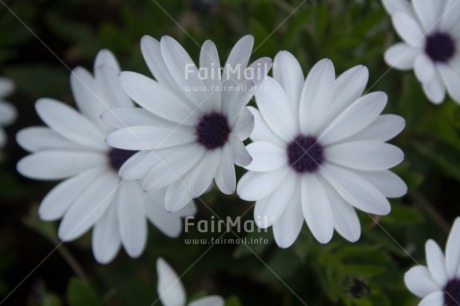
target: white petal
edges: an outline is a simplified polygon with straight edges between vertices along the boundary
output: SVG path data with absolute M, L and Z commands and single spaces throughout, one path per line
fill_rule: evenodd
M 70 80 L 72 92 L 79 110 L 80 110 L 83 115 L 90 119 L 95 123 L 99 122 L 99 117 L 102 111 L 112 106 L 108 102 L 105 96 L 98 86 L 94 78 L 85 68 L 77 67 L 72 71 Z
M 266 141 L 274 144 L 280 147 L 285 146 L 284 141 L 275 134 L 273 130 L 270 129 L 268 125 L 263 118 L 258 110 L 252 107 L 248 107 L 249 111 L 251 112 L 254 117 L 254 128 L 250 136 L 253 141 Z
M 430 239 L 426 242 L 425 247 L 428 268 L 432 276 L 434 281 L 436 281 L 439 286 L 442 286 L 447 283 L 448 279 L 444 255 L 437 243 Z
M 246 35 L 239 40 L 232 49 L 225 64 L 223 68 L 223 72 L 222 76 L 224 82 L 228 80 L 235 80 L 242 79 L 242 72 L 246 67 L 249 61 L 254 41 L 254 38 L 250 35 Z M 235 82 L 233 85 L 237 84 L 239 82 Z
M 23 158 L 18 162 L 17 167 L 18 172 L 29 178 L 44 180 L 57 180 L 66 178 L 80 173 L 86 170 L 103 165 L 107 164 L 107 158 L 104 154 L 96 152 L 74 151 L 57 151 L 45 151 L 34 153 Z
M 120 72 L 120 68 L 117 60 L 113 53 L 110 50 L 106 49 L 101 49 L 96 56 L 95 62 L 94 65 L 94 70 L 101 66 L 105 66 L 109 67 L 117 72 L 117 73 Z
M 176 129 L 171 129 L 170 127 L 147 125 L 149 126 L 137 126 L 127 127 L 116 131 L 110 134 L 106 139 L 107 144 L 113 147 L 128 150 L 155 150 L 192 142 L 196 137 L 192 132 L 185 128 L 181 127 L 177 127 Z
M 101 150 L 106 150 L 107 147 L 104 141 L 104 135 L 97 125 L 92 122 L 70 107 L 55 100 L 49 99 L 40 99 L 35 103 L 36 110 L 42 120 L 51 128 L 59 134 L 68 139 L 85 146 Z M 97 114 L 98 117 L 101 114 Z
M 283 179 L 290 170 L 286 166 L 274 171 L 258 173 L 259 172 L 248 172 L 241 177 L 238 184 L 237 188 L 237 192 L 240 198 L 247 201 L 254 201 L 262 199 L 266 197 L 271 194 Z
M 359 175 L 376 187 L 383 195 L 389 198 L 398 198 L 404 196 L 407 192 L 407 187 L 404 181 L 391 171 L 386 170 L 382 171 L 360 171 Z
M 184 187 L 189 189 L 193 197 L 193 198 L 197 198 L 203 194 L 212 182 L 217 172 L 217 170 L 221 160 L 221 154 L 220 150 L 215 150 L 210 152 L 209 151 L 204 154 L 201 159 L 183 178 Z
M 436 73 L 434 64 L 430 58 L 425 54 L 421 53 L 423 54 L 418 55 L 415 61 L 414 66 L 414 71 L 417 78 L 420 82 L 424 83 L 429 82 L 434 78 L 435 74 Z
M 230 145 L 226 145 L 222 150 L 222 154 L 221 161 L 216 174 L 215 180 L 216 184 L 221 191 L 225 194 L 232 194 L 235 192 L 236 184 L 236 178 L 234 164 L 233 160 L 234 156 Z
M 47 150 L 65 150 L 72 151 L 83 150 L 87 150 L 86 148 L 63 137 L 54 131 L 49 128 L 45 127 L 29 127 L 21 130 L 16 134 L 16 140 L 21 147 L 26 150 L 32 152 L 42 151 Z
M 249 165 L 244 168 L 251 171 L 262 172 L 271 171 L 277 169 L 287 163 L 287 155 L 286 151 L 268 142 L 253 142 L 247 146 L 247 150 L 252 157 L 252 161 Z
M 262 85 L 266 90 L 257 91 L 255 94 L 256 101 L 263 119 L 264 119 L 268 126 L 280 137 L 289 143 L 298 132 L 297 124 L 295 118 L 293 110 L 290 103 L 288 102 L 288 98 L 285 92 L 278 82 L 268 76 Z
M 460 218 L 456 218 L 449 235 L 446 245 L 446 266 L 448 277 L 451 278 L 455 277 L 460 265 Z
M 428 295 L 433 292 L 435 292 L 441 289 L 438 285 L 435 284 L 428 269 L 422 266 L 415 266 L 405 273 L 404 277 L 404 281 L 408 290 L 417 296 L 422 298 Z
M 157 161 L 155 154 L 151 151 L 139 151 L 132 156 L 123 164 L 119 170 L 118 175 L 124 180 L 135 180 L 143 178 L 147 175 L 153 165 L 155 165 Z
M 147 35 L 144 35 L 141 40 L 141 51 L 145 61 L 148 67 L 158 82 L 168 87 L 179 94 L 182 94 L 182 92 L 177 86 L 168 70 L 168 69 L 162 57 L 160 43 L 155 39 Z M 182 99 L 186 97 L 181 95 Z
M 416 0 L 412 0 L 413 7 L 425 31 L 429 33 L 436 29 L 437 25 L 440 21 L 443 16 L 444 6 L 445 8 L 446 1 L 436 1 Z
M 358 241 L 360 237 L 361 231 L 360 221 L 356 212 L 354 208 L 341 197 L 329 184 L 325 183 L 323 186 L 330 200 L 334 226 L 338 233 L 350 242 L 354 242 Z
M 457 104 L 460 104 L 460 73 L 456 72 L 454 69 L 449 66 L 441 64 L 437 66 L 438 70 L 445 85 L 449 94 L 452 98 Z
M 68 209 L 75 201 L 78 197 L 86 191 L 93 181 L 100 177 L 105 169 L 101 167 L 100 167 L 83 172 L 76 176 L 68 179 L 55 186 L 45 197 L 41 203 L 38 212 L 40 219 L 47 221 L 53 221 L 61 218 Z
M 209 296 L 197 300 L 187 305 L 190 306 L 224 306 L 225 302 L 223 298 L 219 296 Z
M 446 4 L 445 5 L 445 6 L 442 18 L 440 21 L 440 28 L 444 30 L 450 31 L 452 33 L 457 33 L 458 36 L 458 31 L 456 31 L 459 24 L 460 18 L 460 1 L 458 0 L 447 0 L 441 2 Z
M 167 211 L 171 213 L 175 213 L 184 208 L 187 204 L 191 202 L 193 198 L 192 192 L 184 184 L 182 180 L 178 180 L 168 185 L 165 198 L 165 207 Z
M 7 126 L 11 124 L 16 120 L 17 116 L 17 111 L 15 107 L 11 104 L 0 100 L 0 125 L 3 126 Z
M 237 136 L 232 133 L 229 136 L 228 144 L 229 144 L 232 150 L 234 159 L 236 165 L 243 167 L 247 166 L 252 162 L 252 158 L 246 147 L 245 147 L 243 143 Z
M 333 90 L 335 82 L 335 71 L 332 61 L 328 59 L 323 59 L 314 65 L 308 74 L 302 90 L 300 101 L 299 110 L 300 129 L 302 133 L 306 135 L 317 134 L 329 122 L 324 122 L 324 117 L 327 113 L 330 107 L 333 95 Z
M 147 226 L 144 205 L 145 198 L 142 190 L 137 182 L 123 181 L 120 186 L 117 197 L 115 201 L 117 206 L 121 238 L 123 246 L 130 257 L 135 258 L 139 257 L 142 253 L 146 245 L 147 239 Z
M 165 189 L 160 190 L 155 190 L 148 192 L 145 196 L 151 201 L 146 201 L 145 210 L 147 216 L 151 223 L 167 236 L 173 238 L 179 236 L 182 230 L 182 222 L 180 217 L 176 214 L 168 213 L 165 209 L 164 201 L 165 195 Z
M 181 282 L 178 276 L 175 272 L 166 261 L 162 258 L 158 258 L 157 261 L 158 285 L 157 290 L 158 290 L 158 294 L 164 306 L 184 306 L 186 301 L 185 291 Z
M 123 90 L 119 82 L 118 77 L 119 71 L 112 67 L 107 65 L 103 65 L 95 68 L 95 77 L 98 84 L 101 90 L 107 98 L 107 106 L 111 108 L 118 107 L 133 107 L 134 105 L 127 95 Z
M 376 141 L 385 142 L 393 138 L 397 135 L 404 129 L 405 125 L 405 119 L 397 115 L 385 114 L 378 117 L 366 128 L 362 130 L 348 139 L 346 140 L 351 141 Z
M 410 16 L 402 12 L 398 12 L 392 16 L 392 21 L 395 29 L 399 36 L 408 43 L 412 46 L 421 48 L 423 45 L 425 36 L 420 26 L 415 19 Z
M 187 173 L 183 176 L 181 180 L 177 181 L 169 186 L 166 195 L 166 202 L 165 204 L 167 211 L 172 212 L 179 210 L 189 203 L 192 198 L 196 198 L 202 195 L 210 185 L 214 177 L 215 177 L 220 160 L 220 153 L 218 149 L 204 154 L 198 163 Z
M 247 107 L 245 107 L 241 112 L 237 119 L 237 120 L 234 125 L 232 131 L 237 135 L 240 140 L 244 140 L 248 138 L 251 134 L 254 128 L 254 117 Z
M 302 211 L 300 195 L 300 184 L 296 184 L 296 187 L 294 191 L 291 199 L 288 204 L 285 210 L 279 219 L 273 225 L 273 231 L 275 240 L 278 246 L 282 248 L 287 248 L 291 246 L 296 240 L 301 230 L 303 224 L 304 218 Z
M 351 142 L 334 145 L 327 147 L 325 154 L 326 160 L 339 165 L 355 169 L 369 171 L 384 170 L 395 166 L 402 162 L 404 158 L 404 154 L 401 149 L 393 145 L 386 143 L 367 141 L 363 141 L 359 142 Z
M 460 54 L 456 54 L 450 61 L 449 64 L 453 69 L 457 71 L 457 73 L 460 73 Z M 460 2 L 460 0 L 459 0 L 459 4 Z
M 58 234 L 60 239 L 64 241 L 71 241 L 77 238 L 87 231 L 92 226 L 104 215 L 117 192 L 117 187 L 119 180 L 117 176 L 110 172 L 109 171 L 91 183 L 89 187 L 73 204 L 65 214 L 60 224 Z
M 192 115 L 193 109 L 179 99 L 176 94 L 166 87 L 155 81 L 138 73 L 132 72 L 122 72 L 119 76 L 120 84 L 129 96 L 141 106 L 147 110 L 160 117 L 181 124 L 186 124 L 190 125 L 195 124 L 196 116 Z
M 194 201 L 190 201 L 187 205 L 175 213 L 175 215 L 182 217 L 193 216 L 197 213 L 197 208 Z
M 419 306 L 435 306 L 440 305 L 438 306 L 444 305 L 445 300 L 444 295 L 444 293 L 441 290 L 431 293 L 422 299 L 418 305 Z
M 334 188 L 344 200 L 353 206 L 361 210 L 372 214 L 383 215 L 388 214 L 391 210 L 390 204 L 380 191 L 378 191 L 375 187 L 358 175 L 346 169 L 329 164 L 324 164 L 320 169 L 320 173 Z
M 232 90 L 229 89 L 223 92 L 224 97 L 222 105 L 222 113 L 227 115 L 229 124 L 233 126 L 241 112 L 253 96 L 253 85 L 252 81 L 245 80 L 240 83 L 236 85 L 233 85 Z M 225 84 L 222 86 L 226 86 Z
M 305 79 L 302 70 L 298 61 L 290 52 L 286 51 L 280 51 L 275 57 L 274 61 L 273 70 L 273 75 L 274 79 L 278 81 L 281 86 L 285 91 L 289 99 L 288 100 L 291 104 L 292 109 L 296 112 L 298 111 L 299 103 L 303 84 Z
M 261 228 L 266 228 L 274 224 L 281 216 L 285 210 L 289 203 L 295 190 L 296 185 L 296 176 L 293 174 L 286 175 L 282 184 L 277 188 L 266 198 L 257 201 L 255 205 L 254 212 L 254 218 L 257 225 Z
M 206 104 L 210 104 L 208 109 L 212 109 L 216 111 L 220 111 L 221 107 L 221 93 L 219 87 L 221 84 L 221 75 L 219 58 L 217 50 L 215 45 L 212 41 L 208 40 L 203 43 L 200 54 L 200 73 L 203 72 L 202 78 L 207 87 L 207 94 L 210 97 L 206 100 Z
M 245 80 L 249 80 L 251 81 L 253 85 L 259 85 L 266 77 L 272 65 L 272 61 L 271 58 L 267 57 L 263 57 L 258 59 L 249 65 L 244 71 L 243 76 Z
M 420 50 L 406 43 L 403 42 L 393 45 L 384 52 L 384 58 L 387 64 L 398 69 L 403 70 L 411 70 L 414 66 L 415 60 L 418 55 L 421 54 Z
M 15 85 L 13 81 L 9 79 L 4 77 L 0 77 L 0 99 L 9 96 L 15 89 Z
M 322 185 L 316 176 L 307 174 L 302 177 L 301 190 L 301 196 L 302 210 L 307 224 L 314 237 L 321 243 L 326 244 L 332 239 L 334 226 L 333 217 L 330 201 Z
M 375 120 L 382 111 L 386 105 L 387 99 L 387 95 L 382 92 L 375 92 L 366 95 L 360 98 L 339 115 L 320 135 L 317 140 L 324 144 L 330 144 L 339 141 L 357 133 L 367 127 L 371 122 Z
M 0 126 L 0 148 L 4 147 L 6 144 L 7 140 L 7 136 L 5 131 Z
M 340 75 L 336 80 L 334 84 L 334 95 L 328 113 L 324 119 L 327 122 L 331 122 L 351 104 L 357 100 L 362 94 L 368 81 L 369 74 L 368 69 L 364 66 L 360 65 L 349 69 Z
M 97 262 L 101 264 L 106 264 L 112 261 L 119 251 L 121 246 L 121 240 L 119 232 L 117 215 L 115 206 L 109 208 L 107 211 L 95 225 L 93 230 L 92 241 L 92 248 L 94 256 Z
M 175 181 L 180 180 L 183 175 L 196 165 L 205 153 L 205 149 L 193 145 L 188 147 L 167 149 L 169 154 L 165 154 L 153 151 L 149 154 L 153 155 L 149 159 L 156 160 L 149 171 L 142 183 L 144 190 L 152 190 L 162 188 Z M 146 161 L 145 165 L 138 164 L 138 167 L 144 167 L 153 163 Z
M 117 108 L 109 109 L 103 112 L 100 117 L 101 121 L 106 125 L 115 129 L 119 129 L 131 126 L 138 125 L 161 125 L 164 123 L 169 123 L 164 120 L 142 108 L 136 107 L 131 107 L 129 108 Z
M 440 76 L 436 75 L 429 83 L 422 83 L 425 94 L 430 101 L 435 104 L 440 104 L 444 100 L 446 92 L 445 87 Z
M 163 36 L 160 43 L 161 53 L 167 68 L 180 91 L 186 92 L 189 85 L 190 86 L 200 89 L 192 92 L 188 92 L 187 99 L 195 106 L 199 106 L 207 98 L 208 93 L 200 88 L 205 87 L 204 81 L 200 80 L 198 70 L 195 64 L 183 47 L 174 39 L 168 36 Z

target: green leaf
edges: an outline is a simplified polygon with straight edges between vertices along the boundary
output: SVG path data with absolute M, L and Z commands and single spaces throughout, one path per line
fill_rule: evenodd
M 263 242 L 258 244 L 253 243 L 249 245 L 241 244 L 236 248 L 233 254 L 234 257 L 237 258 L 248 256 L 254 256 L 254 253 L 260 255 L 272 244 L 273 240 L 273 235 L 271 230 L 265 231 L 261 230 L 261 232 L 256 232 L 250 233 L 245 236 L 246 241 L 254 241 Z M 264 243 L 267 242 L 269 243 Z
M 54 294 L 48 293 L 44 296 L 42 303 L 41 302 L 41 306 L 58 306 L 62 305 L 62 304 L 58 296 Z
M 52 242 L 56 241 L 56 228 L 54 222 L 46 222 L 41 220 L 38 216 L 38 205 L 32 205 L 27 216 L 23 218 L 23 223 L 30 228 L 39 233 Z
M 83 306 L 81 305 L 90 306 L 99 306 L 104 304 L 99 301 L 94 292 L 84 283 L 80 280 L 76 278 L 72 278 L 69 283 L 67 290 L 67 299 L 69 306 Z
M 242 306 L 241 302 L 237 296 L 231 296 L 228 298 L 227 299 L 225 303 L 225 306 Z
M 347 265 L 342 265 L 341 268 L 344 272 L 348 273 L 352 273 L 358 275 L 368 278 L 376 276 L 381 274 L 385 272 L 386 268 L 382 266 L 375 265 L 355 264 L 345 264 Z
M 35 99 L 42 97 L 51 97 L 56 98 L 69 95 L 70 91 L 70 83 L 69 85 L 70 72 L 61 66 L 50 66 L 46 64 L 37 64 L 31 65 L 21 64 L 23 65 L 11 66 L 5 70 L 5 74 L 15 80 L 18 90 L 28 95 L 30 98 Z
M 438 166 L 445 174 L 454 178 L 460 181 L 460 163 L 458 159 L 458 152 L 453 152 L 447 148 L 446 148 L 441 145 L 439 145 L 434 148 L 426 144 L 422 143 L 416 143 L 414 146 L 419 153 L 429 161 L 433 164 Z M 444 152 L 441 154 L 437 153 L 439 152 Z
M 393 205 L 392 208 L 391 214 L 386 216 L 382 217 L 382 223 L 390 224 L 395 225 L 401 226 L 412 225 L 418 224 L 424 221 L 424 218 L 420 211 L 411 207 L 400 205 Z

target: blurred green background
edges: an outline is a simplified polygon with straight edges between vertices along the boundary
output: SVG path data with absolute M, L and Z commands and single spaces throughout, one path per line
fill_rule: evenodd
M 443 246 L 451 223 L 460 212 L 460 109 L 450 98 L 438 107 L 428 102 L 412 72 L 391 71 L 383 60 L 383 51 L 398 39 L 393 30 L 388 16 L 378 0 L 290 0 L 162 0 L 100 0 L 40 0 L 4 1 L 0 3 L 0 74 L 16 81 L 17 90 L 9 99 L 19 110 L 18 122 L 7 128 L 9 143 L 0 154 L 0 299 L 3 305 L 150 305 L 157 299 L 155 261 L 158 256 L 164 257 L 180 275 L 203 253 L 207 252 L 183 278 L 189 297 L 193 298 L 208 294 L 217 294 L 226 298 L 227 306 L 250 305 L 393 305 L 417 305 L 418 299 L 407 291 L 403 282 L 403 274 L 417 261 L 424 263 L 424 242 L 431 237 Z M 273 241 L 271 230 L 265 236 L 271 243 L 260 246 L 219 246 L 185 245 L 184 238 L 201 237 L 199 233 L 187 233 L 176 239 L 169 239 L 150 226 L 148 248 L 138 260 L 131 259 L 123 252 L 109 265 L 99 266 L 92 257 L 89 235 L 57 249 L 56 224 L 43 222 L 37 219 L 37 205 L 54 184 L 29 180 L 18 176 L 14 164 L 27 153 L 15 145 L 14 134 L 23 127 L 42 124 L 35 113 L 34 102 L 41 97 L 52 97 L 73 105 L 69 82 L 70 69 L 80 65 L 92 69 L 93 60 L 99 49 L 108 48 L 115 53 L 124 69 L 149 74 L 140 52 L 139 40 L 145 33 L 159 39 L 163 35 L 171 35 L 182 43 L 194 59 L 198 60 L 199 45 L 207 39 L 215 41 L 223 62 L 233 45 L 242 35 L 251 34 L 256 38 L 253 60 L 263 56 L 274 57 L 279 50 L 288 50 L 296 56 L 306 72 L 321 58 L 332 58 L 338 74 L 357 64 L 365 64 L 370 70 L 369 91 L 386 91 L 390 98 L 385 112 L 399 114 L 407 120 L 407 128 L 393 142 L 405 151 L 406 161 L 395 170 L 409 185 L 410 191 L 406 197 L 393 201 L 393 213 L 380 219 L 361 213 L 363 237 L 353 245 L 336 235 L 329 245 L 319 245 L 305 227 L 296 243 L 288 249 L 279 249 Z M 221 217 L 240 215 L 253 204 L 213 191 L 202 198 Z M 213 214 L 200 204 L 197 219 L 210 219 Z M 252 210 L 244 218 L 252 218 Z M 262 234 L 249 234 L 256 238 Z

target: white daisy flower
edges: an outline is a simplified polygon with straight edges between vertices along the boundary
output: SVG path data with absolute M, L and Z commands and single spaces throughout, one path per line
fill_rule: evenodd
M 448 238 L 444 255 L 436 242 L 430 239 L 426 242 L 425 246 L 427 266 L 418 265 L 412 268 L 405 274 L 404 279 L 407 288 L 415 295 L 422 299 L 418 306 L 460 306 L 460 218 L 456 218 Z
M 0 77 L 0 149 L 6 145 L 7 137 L 6 133 L 2 127 L 7 126 L 11 124 L 16 120 L 17 116 L 17 112 L 14 106 L 8 102 L 3 99 L 8 96 L 14 91 L 15 87 L 14 83 L 8 78 Z
M 107 142 L 110 146 L 121 149 L 141 151 L 127 161 L 121 168 L 119 174 L 123 179 L 142 179 L 143 190 L 153 190 L 167 186 L 165 204 L 167 210 L 173 212 L 180 209 L 193 198 L 198 197 L 205 192 L 214 180 L 221 191 L 226 194 L 234 193 L 236 182 L 234 164 L 241 166 L 247 165 L 252 161 L 242 141 L 248 137 L 253 127 L 253 117 L 246 107 L 252 95 L 253 85 L 265 77 L 271 66 L 271 60 L 263 57 L 247 67 L 253 44 L 253 36 L 246 36 L 239 40 L 232 50 L 222 72 L 216 47 L 212 41 L 206 41 L 201 49 L 199 70 L 180 43 L 165 35 L 160 42 L 148 36 L 144 36 L 141 42 L 141 48 L 144 58 L 156 81 L 135 72 L 121 72 L 119 79 L 124 91 L 146 111 L 134 113 L 120 109 L 116 114 L 125 121 L 132 119 L 132 126 L 121 129 L 109 135 Z M 113 113 L 103 115 L 111 120 Z M 151 120 L 152 114 L 161 118 Z
M 58 235 L 64 241 L 70 241 L 79 237 L 93 227 L 92 240 L 93 254 L 99 263 L 108 263 L 114 258 L 122 245 L 130 257 L 137 257 L 141 255 L 145 247 L 147 239 L 147 218 L 167 236 L 176 237 L 180 234 L 182 226 L 180 216 L 169 214 L 164 209 L 164 190 L 158 190 L 147 194 L 143 192 L 139 183 L 135 181 L 125 182 L 118 177 L 117 173 L 122 164 L 136 152 L 109 148 L 105 142 L 106 135 L 115 129 L 102 123 L 98 116 L 108 108 L 121 106 L 135 110 L 133 103 L 120 88 L 117 78 L 120 69 L 114 55 L 109 50 L 101 50 L 95 59 L 94 77 L 85 69 L 80 67 L 73 70 L 71 77 L 71 85 L 74 97 L 81 113 L 62 103 L 48 98 L 39 99 L 36 104 L 37 113 L 49 127 L 31 127 L 21 130 L 17 135 L 17 142 L 25 149 L 33 153 L 18 161 L 17 170 L 28 178 L 44 180 L 64 180 L 43 198 L 39 211 L 40 219 L 51 221 L 61 219 Z M 194 213 L 194 206 L 182 210 L 181 215 Z
M 446 90 L 453 99 L 460 105 L 460 0 L 415 0 L 411 2 L 404 0 L 382 0 L 386 9 L 391 15 L 393 24 L 397 32 L 404 42 L 398 43 L 389 48 L 385 53 L 384 58 L 389 65 L 401 70 L 408 70 L 413 69 L 417 78 L 422 84 L 425 94 L 432 103 L 439 104 L 444 100 Z
M 379 115 L 386 105 L 387 97 L 382 91 L 361 96 L 368 80 L 368 69 L 363 66 L 354 67 L 336 78 L 332 62 L 327 59 L 321 60 L 312 68 L 305 81 L 300 65 L 290 52 L 282 51 L 274 59 L 273 78 L 267 78 L 262 85 L 265 89 L 255 93 L 258 110 L 250 108 L 256 120 L 254 130 L 250 137 L 253 142 L 246 147 L 254 160 L 245 168 L 249 170 L 238 183 L 237 192 L 243 200 L 256 201 L 254 215 L 256 223 L 263 229 L 273 225 L 274 237 L 279 247 L 289 247 L 297 238 L 304 219 L 316 239 L 323 244 L 332 239 L 334 227 L 348 241 L 357 241 L 360 236 L 360 223 L 354 207 L 371 214 L 384 215 L 390 213 L 390 205 L 386 197 L 400 197 L 406 193 L 407 187 L 401 179 L 387 169 L 399 164 L 403 159 L 403 152 L 398 148 L 385 142 L 401 132 L 406 124 L 401 117 L 393 115 Z
M 193 306 L 224 306 L 224 301 L 222 297 L 218 296 L 212 296 L 201 298 L 186 305 L 186 294 L 182 283 L 181 282 L 179 277 L 166 261 L 162 258 L 157 258 L 158 287 L 157 288 L 160 299 L 164 306 L 186 306 L 184 305 Z

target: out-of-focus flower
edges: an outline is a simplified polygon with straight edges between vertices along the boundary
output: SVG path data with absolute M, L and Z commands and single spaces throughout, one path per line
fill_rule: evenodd
M 175 272 L 164 259 L 160 258 L 157 261 L 158 285 L 157 289 L 160 299 L 164 306 L 186 306 L 186 294 L 182 283 L 179 278 Z M 219 296 L 209 296 L 194 301 L 188 304 L 188 306 L 223 306 L 224 302 L 223 298 Z
M 436 242 L 432 240 L 428 240 L 425 245 L 427 266 L 418 265 L 412 268 L 405 274 L 404 279 L 407 288 L 414 294 L 422 299 L 418 306 L 456 306 L 460 304 L 460 218 L 456 218 L 448 238 L 444 255 L 443 252 Z
M 175 237 L 180 234 L 182 227 L 180 216 L 194 213 L 194 205 L 187 207 L 177 215 L 167 213 L 164 208 L 164 190 L 156 190 L 149 193 L 144 193 L 138 181 L 123 181 L 118 177 L 117 172 L 124 162 L 136 152 L 110 148 L 105 142 L 106 135 L 114 129 L 113 125 L 122 125 L 123 121 L 111 122 L 112 126 L 100 121 L 100 114 L 105 110 L 115 107 L 124 107 L 135 111 L 133 103 L 120 88 L 117 78 L 120 69 L 114 55 L 109 50 L 101 50 L 95 60 L 94 77 L 84 68 L 75 68 L 71 75 L 71 82 L 73 94 L 80 112 L 60 102 L 46 98 L 36 101 L 36 108 L 38 115 L 49 127 L 31 127 L 21 130 L 17 135 L 17 141 L 25 149 L 33 153 L 18 161 L 17 169 L 23 175 L 32 179 L 49 180 L 64 180 L 46 195 L 40 206 L 39 213 L 40 218 L 51 221 L 61 219 L 58 235 L 64 241 L 70 241 L 79 237 L 93 227 L 92 240 L 93 254 L 99 263 L 108 263 L 114 258 L 122 245 L 130 257 L 137 257 L 141 255 L 145 247 L 147 239 L 147 220 L 151 221 L 157 228 L 170 237 Z
M 444 101 L 446 90 L 455 102 L 460 105 L 460 0 L 414 0 L 410 2 L 405 0 L 382 0 L 385 7 L 391 16 L 395 29 L 404 42 L 398 43 L 390 47 L 385 53 L 384 58 L 389 65 L 401 70 L 408 70 L 413 69 L 417 78 L 422 84 L 425 94 L 432 103 L 438 104 Z

